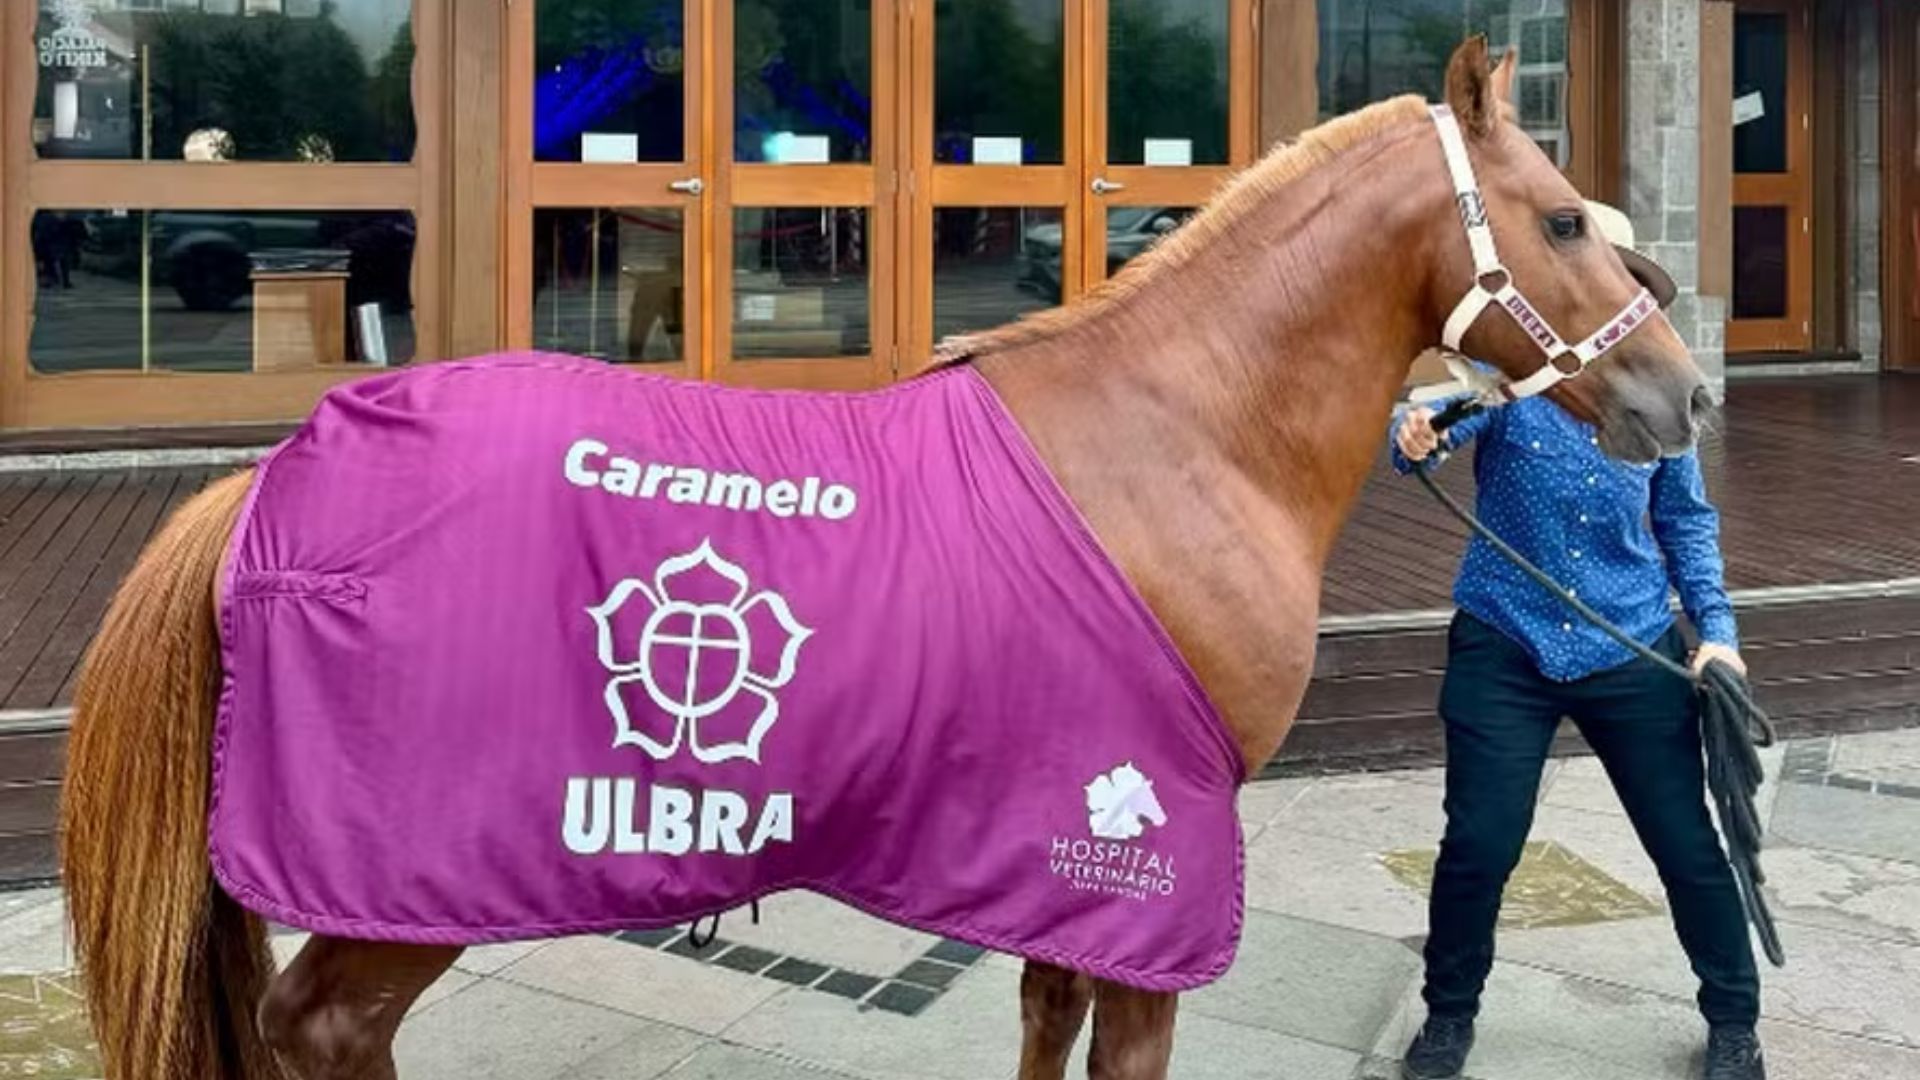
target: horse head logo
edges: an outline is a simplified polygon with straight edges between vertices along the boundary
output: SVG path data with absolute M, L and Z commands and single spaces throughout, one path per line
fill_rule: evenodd
M 1143 822 L 1157 827 L 1166 825 L 1167 815 L 1154 792 L 1152 783 L 1129 761 L 1096 778 L 1086 786 L 1090 830 L 1096 838 L 1118 840 L 1130 840 L 1141 836 L 1145 830 Z

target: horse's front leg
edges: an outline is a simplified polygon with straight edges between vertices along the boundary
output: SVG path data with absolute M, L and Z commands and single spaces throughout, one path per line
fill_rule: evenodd
M 1023 1039 L 1018 1080 L 1064 1080 L 1069 1058 L 1093 998 L 1093 982 L 1089 977 L 1050 965 L 1030 961 L 1025 964 L 1021 982 L 1021 1008 Z
M 259 1022 L 263 1035 L 291 1080 L 396 1080 L 391 1046 L 405 1015 L 416 999 L 443 974 L 464 951 L 460 948 L 373 943 L 313 935 L 292 963 L 273 982 L 260 1009 Z
M 1144 991 L 1101 980 L 1095 986 L 1094 1027 L 1088 1066 L 1090 1080 L 1166 1080 L 1172 1053 L 1178 994 Z

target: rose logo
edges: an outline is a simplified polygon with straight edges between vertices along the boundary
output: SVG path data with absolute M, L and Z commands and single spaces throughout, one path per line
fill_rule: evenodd
M 780 706 L 772 693 L 792 680 L 800 648 L 813 632 L 796 621 L 785 599 L 770 590 L 752 591 L 747 574 L 703 542 L 695 551 L 663 561 L 650 584 L 632 578 L 621 581 L 601 605 L 587 609 L 598 629 L 598 660 L 612 675 L 604 697 L 616 723 L 614 746 L 637 746 L 659 761 L 669 759 L 685 743 L 695 759 L 711 764 L 739 758 L 759 763 L 761 742 L 777 720 Z

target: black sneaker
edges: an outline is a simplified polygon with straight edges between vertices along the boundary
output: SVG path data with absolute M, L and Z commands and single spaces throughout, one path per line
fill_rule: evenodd
M 1458 1080 L 1474 1042 L 1474 1021 L 1469 1018 L 1429 1017 L 1407 1051 L 1402 1066 L 1402 1076 L 1407 1080 Z
M 1745 1025 L 1730 1024 L 1711 1027 L 1701 1080 L 1765 1080 L 1765 1069 L 1760 1043 L 1753 1028 Z

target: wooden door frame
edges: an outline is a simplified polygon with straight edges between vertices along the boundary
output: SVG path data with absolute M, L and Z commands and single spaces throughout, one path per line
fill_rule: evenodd
M 708 376 L 731 385 L 828 390 L 860 390 L 889 382 L 897 365 L 897 288 L 895 231 L 901 118 L 898 69 L 907 46 L 891 3 L 870 3 L 872 146 L 869 161 L 862 163 L 812 164 L 735 163 L 734 154 L 733 26 L 735 2 L 719 0 L 710 6 L 712 23 L 707 142 L 711 198 L 704 201 L 708 225 Z M 867 211 L 867 266 L 870 328 L 868 355 L 859 357 L 736 359 L 732 354 L 733 213 L 737 208 L 859 208 Z
M 1107 159 L 1110 150 L 1108 49 L 1111 0 L 1088 0 L 1082 48 L 1085 56 L 1084 114 L 1082 156 L 1084 173 L 1079 185 L 1084 195 L 1092 195 L 1090 185 L 1096 177 L 1121 185 L 1116 192 L 1082 199 L 1080 217 L 1082 288 L 1092 288 L 1106 278 L 1107 242 L 1106 218 L 1108 209 L 1133 206 L 1202 206 L 1239 171 L 1258 157 L 1261 14 L 1257 0 L 1228 0 L 1228 163 L 1177 167 L 1110 164 Z
M 1920 10 L 1896 0 L 1882 3 L 1883 92 L 1882 190 L 1883 236 L 1883 364 L 1891 369 L 1920 370 L 1920 234 L 1920 154 L 1920 67 Z
M 416 235 L 412 280 L 418 361 L 442 357 L 447 341 L 445 272 L 447 187 L 444 181 L 450 57 L 451 0 L 412 0 L 416 56 L 412 82 L 416 129 L 415 158 L 406 164 L 352 163 L 322 165 L 234 162 L 213 166 L 174 161 L 39 160 L 31 139 L 32 108 L 39 71 L 32 40 L 39 5 L 25 2 L 0 5 L 0 54 L 14 58 L 0 68 L 0 151 L 10 160 L 0 194 L 0 227 L 9 241 L 24 240 L 37 207 L 77 209 L 320 211 L 401 210 L 415 215 Z M 0 429 L 99 428 L 288 420 L 304 415 L 327 388 L 375 373 L 362 365 L 330 364 L 286 371 L 213 373 L 103 371 L 39 375 L 31 367 L 30 336 L 35 277 L 29 243 L 8 243 L 0 255 L 11 290 L 0 291 Z
M 960 165 L 935 162 L 933 122 L 936 108 L 936 26 L 932 3 L 902 5 L 911 43 L 906 51 L 910 143 L 902 157 L 905 164 L 906 243 L 900 373 L 906 376 L 927 366 L 933 345 L 934 218 L 941 207 L 1016 208 L 1060 208 L 1062 217 L 1061 286 L 1063 303 L 1070 302 L 1081 292 L 1083 244 L 1077 242 L 1087 196 L 1080 179 L 1084 172 L 1087 67 L 1086 12 L 1092 0 L 1061 0 L 1065 55 L 1062 60 L 1062 160 L 1058 165 Z
M 1743 12 L 1773 12 L 1787 15 L 1789 22 L 1789 56 L 1787 120 L 1788 152 L 1787 172 L 1776 174 L 1734 174 L 1732 184 L 1732 210 L 1748 205 L 1779 205 L 1788 207 L 1787 270 L 1788 311 L 1783 319 L 1733 319 L 1730 296 L 1725 348 L 1728 354 L 1807 351 L 1811 348 L 1814 308 L 1813 161 L 1813 37 L 1810 21 L 1810 0 L 1735 0 L 1735 19 Z
M 698 177 L 711 190 L 711 141 L 702 86 L 710 56 L 704 48 L 706 0 L 683 0 L 683 160 L 669 163 L 599 164 L 536 161 L 534 142 L 535 1 L 508 5 L 505 47 L 505 148 L 506 196 L 504 200 L 504 337 L 509 348 L 530 349 L 534 339 L 534 215 L 543 209 L 672 209 L 682 214 L 683 297 L 681 359 L 676 363 L 647 363 L 644 370 L 687 377 L 710 377 L 706 301 L 712 251 L 704 196 L 676 192 L 671 185 Z

